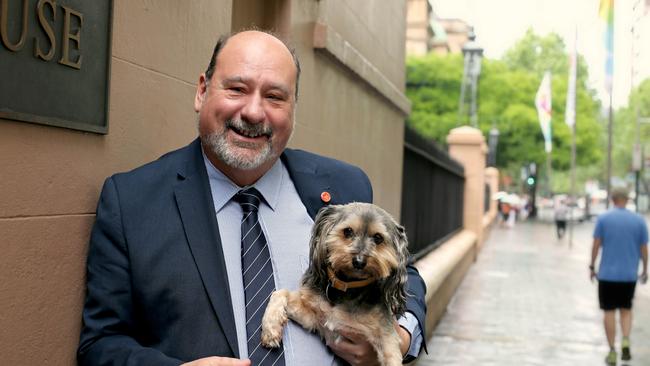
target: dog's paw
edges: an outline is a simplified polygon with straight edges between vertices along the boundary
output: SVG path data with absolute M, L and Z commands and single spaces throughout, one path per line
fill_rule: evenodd
M 288 320 L 286 311 L 288 291 L 286 290 L 278 290 L 272 294 L 262 320 L 262 325 L 261 344 L 268 348 L 276 348 L 280 346 L 282 339 L 282 331 Z
M 276 348 L 280 347 L 282 339 L 282 327 L 278 327 L 278 329 L 268 329 L 263 326 L 261 337 L 261 343 L 264 347 L 271 348 Z

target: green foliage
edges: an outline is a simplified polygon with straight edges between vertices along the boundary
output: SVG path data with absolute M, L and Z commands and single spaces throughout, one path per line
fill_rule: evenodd
M 564 42 L 557 34 L 553 33 L 543 37 L 538 36 L 529 28 L 524 36 L 514 47 L 507 51 L 503 58 L 506 65 L 512 70 L 519 70 L 534 74 L 540 78 L 547 70 L 554 74 L 566 74 L 568 69 L 568 61 Z
M 497 153 L 497 166 L 506 174 L 515 178 L 514 183 L 518 184 L 520 167 L 530 162 L 536 162 L 540 172 L 540 182 L 544 182 L 546 159 L 544 144 L 534 100 L 544 72 L 548 70 L 552 72 L 552 119 L 553 150 L 551 156 L 553 170 L 560 172 L 570 169 L 571 151 L 571 131 L 564 121 L 568 74 L 568 56 L 563 41 L 556 33 L 541 38 L 529 30 L 520 41 L 511 48 L 501 60 L 483 59 L 478 92 L 478 112 L 479 128 L 487 138 L 490 129 L 496 127 L 500 132 Z M 412 103 L 412 113 L 407 122 L 425 136 L 444 146 L 449 130 L 461 124 L 467 124 L 468 117 L 458 115 L 458 105 L 463 69 L 462 55 L 444 55 L 429 54 L 422 58 L 407 58 L 407 95 Z M 588 73 L 583 58 L 579 56 L 576 109 L 576 148 L 577 164 L 584 171 L 590 174 L 601 170 L 590 167 L 602 167 L 605 142 L 603 122 L 599 115 L 600 105 L 595 96 L 595 92 L 587 88 Z M 586 174 L 580 179 L 595 178 Z
M 423 135 L 444 144 L 444 139 L 450 130 L 457 126 L 460 88 L 463 72 L 463 62 L 462 55 L 451 55 L 447 57 L 441 57 L 431 54 L 422 58 L 407 58 L 407 87 L 406 94 L 412 104 L 412 111 L 408 121 L 411 125 Z
M 614 113 L 612 163 L 612 175 L 621 177 L 625 177 L 632 168 L 632 160 L 633 146 L 638 141 L 642 146 L 650 141 L 650 125 L 646 123 L 639 123 L 637 126 L 637 116 L 641 119 L 647 120 L 650 115 L 650 79 L 646 79 L 637 87 L 632 92 L 629 98 L 629 102 L 627 107 L 621 108 Z

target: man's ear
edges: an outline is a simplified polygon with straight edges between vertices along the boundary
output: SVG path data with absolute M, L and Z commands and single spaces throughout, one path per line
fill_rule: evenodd
M 207 80 L 205 75 L 204 73 L 200 75 L 195 96 L 194 106 L 195 112 L 199 112 L 202 106 L 205 97 L 207 92 Z

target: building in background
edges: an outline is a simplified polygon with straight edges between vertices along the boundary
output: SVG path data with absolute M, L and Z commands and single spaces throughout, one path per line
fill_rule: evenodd
M 0 252 L 0 320 L 0 355 L 5 365 L 74 365 L 81 320 L 86 253 L 97 200 L 104 179 L 113 173 L 130 170 L 171 150 L 185 146 L 197 136 L 193 102 L 199 74 L 205 70 L 218 35 L 251 26 L 272 29 L 289 39 L 296 49 L 302 66 L 295 132 L 290 146 L 337 158 L 362 167 L 373 182 L 375 202 L 400 217 L 405 119 L 411 107 L 404 93 L 406 3 L 401 1 L 365 0 L 211 0 L 151 2 L 147 0 L 82 2 L 70 0 L 51 2 L 25 0 L 30 15 L 25 37 L 21 37 L 21 1 L 9 1 L 7 37 L 0 44 L 0 81 L 11 76 L 31 87 L 35 73 L 23 64 L 6 68 L 2 62 L 17 57 L 34 58 L 38 68 L 62 71 L 63 83 L 74 85 L 67 76 L 86 71 L 98 55 L 86 51 L 95 25 L 89 15 L 100 3 L 113 9 L 98 15 L 112 24 L 105 60 L 109 63 L 108 78 L 107 130 L 100 133 L 20 121 L 20 116 L 0 117 Z M 71 115 L 84 104 L 74 97 L 54 106 L 44 87 L 25 108 L 37 106 L 46 114 L 58 106 Z M 37 37 L 40 60 L 33 55 Z M 0 98 L 0 111 L 6 111 L 5 99 Z M 47 38 L 57 40 L 58 48 L 53 48 Z
M 631 83 L 633 88 L 637 86 L 644 80 L 650 77 L 650 50 L 647 46 L 647 40 L 650 39 L 650 0 L 633 0 L 632 5 L 632 23 L 630 27 L 632 41 L 631 42 Z
M 444 31 L 446 35 L 444 42 L 437 43 L 434 48 L 434 52 L 441 54 L 458 54 L 462 53 L 462 47 L 468 42 L 471 26 L 466 21 L 459 19 L 437 19 L 436 21 Z
M 458 53 L 462 53 L 462 46 L 468 41 L 468 37 L 470 26 L 464 21 L 460 19 L 444 19 L 440 18 L 436 15 L 432 0 L 407 0 L 407 7 L 406 54 L 411 55 L 421 56 L 433 51 L 438 54 Z

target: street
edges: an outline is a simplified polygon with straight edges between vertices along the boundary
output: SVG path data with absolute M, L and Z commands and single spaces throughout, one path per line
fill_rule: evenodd
M 597 284 L 589 281 L 588 266 L 592 241 L 591 236 L 595 221 L 574 224 L 573 245 L 569 245 L 568 234 L 561 241 L 556 238 L 554 225 L 546 222 L 520 222 L 513 228 L 494 226 L 475 263 L 470 269 L 427 345 L 429 353 L 421 356 L 416 366 L 442 365 L 447 366 L 535 365 L 572 366 L 603 365 L 608 348 L 602 323 L 602 313 L 598 306 Z M 634 302 L 633 329 L 631 336 L 632 361 L 620 363 L 620 329 L 617 322 L 617 351 L 619 355 L 618 365 L 650 365 L 650 349 L 647 345 L 650 338 L 650 284 L 638 285 Z

